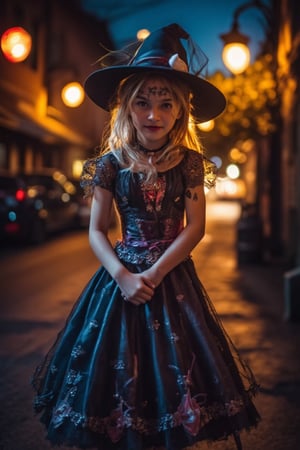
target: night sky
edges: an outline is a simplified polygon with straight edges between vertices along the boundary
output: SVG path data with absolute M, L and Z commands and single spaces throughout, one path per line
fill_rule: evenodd
M 242 5 L 251 3 L 244 0 L 213 0 L 209 1 L 195 0 L 184 1 L 176 0 L 162 0 L 158 1 L 138 0 L 81 0 L 82 6 L 85 10 L 108 20 L 108 28 L 116 48 L 120 48 L 136 39 L 136 34 L 139 29 L 146 28 L 151 31 L 174 22 L 180 24 L 193 38 L 209 58 L 208 69 L 208 75 L 218 70 L 226 71 L 221 56 L 223 45 L 220 35 L 230 31 L 233 19 L 234 11 Z M 261 10 L 256 7 L 248 7 L 239 16 L 240 31 L 250 37 L 250 48 L 253 60 L 260 49 L 260 45 L 264 38 L 264 16 Z M 264 0 L 265 4 L 269 4 L 269 0 Z

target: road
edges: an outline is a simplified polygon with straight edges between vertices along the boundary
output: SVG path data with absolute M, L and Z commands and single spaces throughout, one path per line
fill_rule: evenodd
M 234 203 L 208 203 L 208 219 L 206 236 L 192 254 L 200 277 L 236 346 L 251 365 L 261 386 L 261 392 L 255 401 L 263 419 L 259 427 L 251 433 L 242 433 L 244 450 L 298 450 L 300 439 L 300 370 L 299 357 L 300 329 L 299 324 L 286 323 L 283 319 L 282 274 L 280 267 L 253 266 L 237 267 L 235 245 L 235 226 L 240 211 Z M 17 248 L 3 252 L 0 257 L 1 297 L 0 301 L 1 313 L 0 323 L 1 341 L 0 355 L 1 369 L 0 378 L 1 429 L 0 450 L 47 450 L 51 448 L 44 438 L 44 430 L 32 411 L 33 392 L 30 386 L 30 378 L 34 369 L 53 341 L 82 289 L 99 265 L 89 246 L 86 230 L 56 236 L 38 248 Z M 201 450 L 235 450 L 232 440 L 211 445 L 201 444 Z M 117 232 L 112 229 L 111 236 L 115 240 Z

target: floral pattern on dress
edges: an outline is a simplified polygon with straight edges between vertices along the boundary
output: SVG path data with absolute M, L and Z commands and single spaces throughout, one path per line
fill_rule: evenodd
M 181 426 L 192 436 L 196 436 L 199 432 L 209 421 L 222 416 L 226 416 L 230 417 L 239 413 L 244 407 L 241 399 L 237 400 L 233 399 L 224 404 L 214 403 L 206 406 L 207 398 L 206 394 L 199 394 L 192 396 L 190 391 L 192 367 L 186 375 L 177 378 L 178 385 L 185 385 L 185 392 L 183 394 L 176 410 L 162 415 L 156 420 L 149 420 L 135 414 L 135 407 L 129 404 L 127 400 L 118 391 L 113 395 L 117 402 L 116 407 L 112 409 L 109 415 L 101 418 L 96 416 L 85 416 L 73 409 L 71 398 L 76 396 L 77 390 L 75 386 L 68 390 L 66 397 L 61 401 L 53 411 L 52 422 L 55 428 L 59 428 L 66 420 L 70 420 L 76 427 L 88 428 L 92 431 L 101 434 L 107 434 L 113 443 L 117 442 L 121 439 L 126 428 L 130 428 L 143 434 L 150 435 L 156 432 L 164 431 L 170 428 Z M 81 382 L 82 376 L 74 371 L 71 371 L 68 376 L 70 384 L 77 384 Z M 134 379 L 132 378 L 127 381 L 126 385 L 130 385 Z M 147 405 L 146 400 L 143 406 Z M 176 367 L 176 371 L 180 369 Z M 195 360 L 194 357 L 192 366 Z
M 165 177 L 163 175 L 159 175 L 154 183 L 146 183 L 142 176 L 140 183 L 147 211 L 151 212 L 156 211 L 161 211 L 162 207 L 162 203 L 165 195 L 166 183 Z

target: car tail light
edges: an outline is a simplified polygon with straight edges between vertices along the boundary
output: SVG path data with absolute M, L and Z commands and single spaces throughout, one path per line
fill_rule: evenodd
M 18 233 L 20 230 L 20 224 L 14 222 L 10 222 L 10 223 L 5 224 L 5 229 L 6 233 L 13 234 Z
M 15 197 L 17 201 L 21 202 L 25 200 L 26 196 L 26 192 L 22 189 L 18 189 L 16 192 Z

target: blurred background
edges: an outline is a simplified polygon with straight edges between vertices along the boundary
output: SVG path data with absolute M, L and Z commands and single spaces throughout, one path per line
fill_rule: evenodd
M 0 0 L 0 235 L 0 386 L 0 448 L 4 450 L 50 450 L 50 444 L 45 441 L 44 429 L 32 412 L 33 393 L 29 385 L 32 374 L 57 335 L 82 288 L 100 266 L 90 247 L 87 229 L 91 203 L 84 197 L 78 182 L 84 161 L 96 153 L 108 116 L 85 96 L 82 87 L 88 74 L 97 68 L 97 60 L 108 50 L 118 49 L 145 36 L 160 27 L 176 21 L 188 31 L 210 59 L 203 75 L 223 91 L 228 102 L 226 111 L 214 121 L 197 125 L 207 155 L 218 167 L 217 186 L 207 193 L 207 224 L 205 237 L 192 253 L 196 268 L 226 328 L 244 358 L 250 363 L 260 385 L 257 406 L 264 420 L 257 430 L 242 435 L 244 450 L 298 450 L 300 439 L 300 363 L 299 356 L 300 334 L 300 109 L 299 95 L 300 65 L 300 20 L 296 0 L 185 0 Z M 118 216 L 112 212 L 110 236 L 113 242 L 119 237 Z M 212 444 L 215 450 L 237 450 L 231 439 Z M 203 444 L 203 450 L 211 450 L 211 444 Z
M 51 231 L 58 218 L 48 224 L 45 219 L 59 208 L 65 216 L 68 205 L 69 222 L 61 225 L 88 224 L 88 206 L 82 198 L 78 181 L 83 162 L 95 153 L 108 115 L 85 97 L 82 86 L 87 75 L 97 68 L 96 60 L 108 50 L 117 49 L 145 36 L 154 29 L 176 21 L 190 33 L 209 58 L 208 67 L 203 75 L 223 91 L 229 101 L 226 111 L 216 120 L 198 125 L 207 156 L 215 162 L 218 168 L 218 182 L 215 190 L 208 195 L 209 200 L 237 201 L 240 209 L 237 231 L 237 257 L 242 262 L 282 263 L 287 270 L 298 269 L 300 265 L 300 159 L 299 57 L 300 26 L 296 10 L 296 0 L 216 1 L 176 1 L 64 0 L 29 0 L 25 3 L 19 0 L 2 0 L 1 5 L 0 30 L 1 41 L 0 64 L 0 164 L 1 238 L 5 239 L 19 232 L 18 216 L 23 213 L 28 220 L 28 212 L 19 213 L 17 209 L 26 197 L 35 217 L 24 225 L 27 238 L 37 242 L 44 240 L 47 230 Z M 54 186 L 41 189 L 45 175 L 55 180 Z M 24 180 L 24 174 L 34 174 L 41 177 L 33 183 Z

